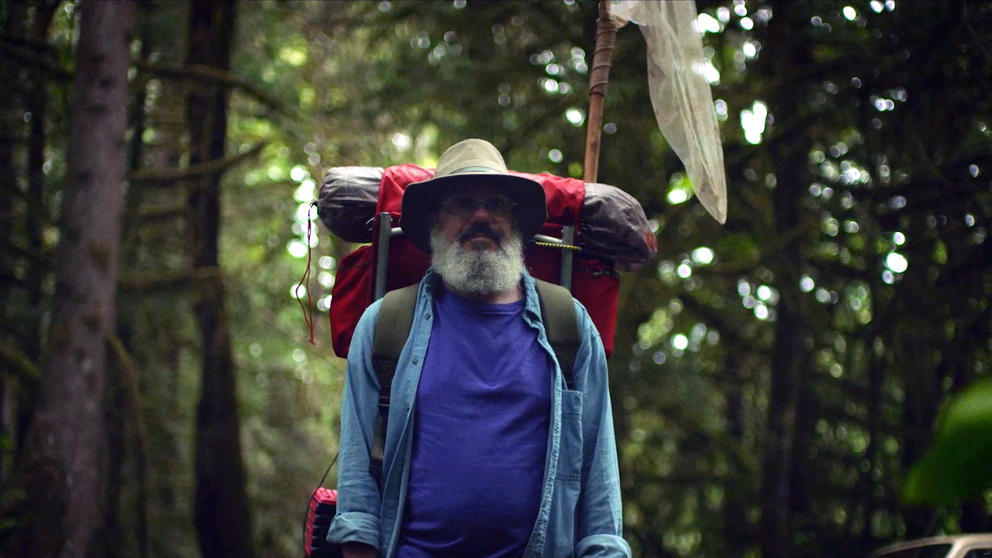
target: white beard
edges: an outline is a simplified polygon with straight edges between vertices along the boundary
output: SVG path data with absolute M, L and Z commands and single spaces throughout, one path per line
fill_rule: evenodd
M 432 262 L 435 269 L 449 286 L 457 291 L 472 295 L 485 295 L 507 291 L 515 287 L 521 279 L 524 269 L 522 241 L 519 234 L 515 230 L 502 242 L 496 250 L 465 250 L 457 240 L 448 242 L 436 228 L 431 233 Z

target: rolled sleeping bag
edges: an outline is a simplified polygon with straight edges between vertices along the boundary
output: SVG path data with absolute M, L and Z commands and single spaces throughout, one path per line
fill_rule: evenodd
M 611 261 L 621 269 L 635 269 L 651 260 L 657 253 L 657 242 L 641 205 L 633 196 L 612 185 L 586 182 L 577 235 L 577 242 L 582 254 Z M 346 166 L 329 168 L 326 172 L 319 190 L 318 213 L 321 220 L 332 233 L 349 242 L 363 243 L 372 242 L 372 227 L 379 194 L 379 187 L 384 171 L 382 167 Z

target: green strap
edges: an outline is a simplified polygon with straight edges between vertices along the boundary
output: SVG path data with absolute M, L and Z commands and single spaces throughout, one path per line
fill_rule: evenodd
M 575 373 L 574 368 L 576 357 L 581 340 L 579 334 L 577 318 L 573 299 L 569 290 L 559 285 L 541 280 L 535 279 L 536 286 L 540 301 L 542 318 L 548 339 L 562 369 L 568 389 L 575 389 Z
M 392 382 L 396 369 L 399 356 L 412 328 L 413 315 L 418 291 L 418 283 L 403 288 L 388 292 L 383 298 L 376 321 L 372 355 L 373 364 L 380 387 L 377 419 L 369 467 L 371 475 L 381 484 L 385 441 Z

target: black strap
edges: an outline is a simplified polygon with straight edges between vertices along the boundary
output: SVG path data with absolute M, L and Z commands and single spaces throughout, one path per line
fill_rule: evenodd
M 376 321 L 372 358 L 380 389 L 377 418 L 373 444 L 370 454 L 369 472 L 381 486 L 384 454 L 392 381 L 395 374 L 399 356 L 410 334 L 418 289 L 418 283 L 388 293 L 384 296 Z M 571 293 L 559 285 L 535 279 L 542 317 L 548 339 L 561 367 L 568 389 L 575 389 L 575 359 L 581 340 L 579 334 L 577 318 Z
M 548 339 L 561 367 L 568 389 L 575 389 L 575 373 L 574 368 L 576 357 L 581 340 L 579 334 L 578 324 L 573 299 L 569 290 L 559 285 L 541 280 L 535 278 L 535 283 L 541 307 L 542 318 Z
M 372 355 L 373 364 L 380 387 L 377 418 L 373 445 L 371 449 L 369 469 L 372 476 L 381 484 L 386 430 L 387 426 L 392 382 L 396 369 L 399 356 L 412 328 L 413 315 L 418 289 L 418 283 L 389 292 L 384 296 L 376 321 Z

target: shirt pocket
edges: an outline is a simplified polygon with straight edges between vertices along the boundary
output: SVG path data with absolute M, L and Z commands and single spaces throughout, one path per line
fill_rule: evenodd
M 579 483 L 581 479 L 583 452 L 582 412 L 583 402 L 583 393 L 575 390 L 562 390 L 562 429 L 558 476 L 561 481 Z

